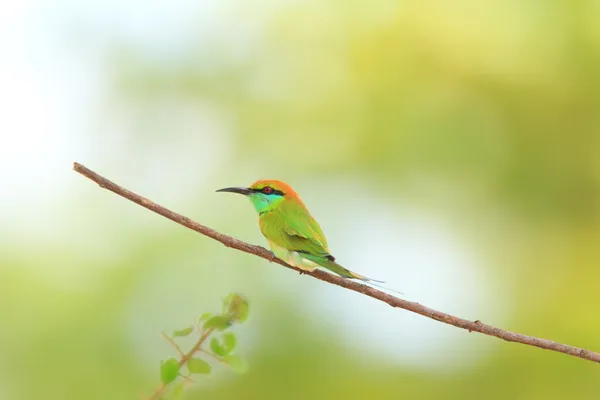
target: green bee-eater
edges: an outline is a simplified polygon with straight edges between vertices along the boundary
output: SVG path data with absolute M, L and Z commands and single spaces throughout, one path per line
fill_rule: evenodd
M 343 277 L 369 281 L 379 282 L 353 272 L 339 265 L 331 254 L 324 234 L 320 226 L 310 213 L 296 192 L 286 183 L 275 180 L 260 180 L 247 187 L 231 187 L 218 190 L 216 192 L 230 192 L 242 194 L 248 197 L 258 213 L 261 232 L 265 236 L 274 255 L 286 262 L 303 270 L 312 271 L 318 267 L 323 267 Z

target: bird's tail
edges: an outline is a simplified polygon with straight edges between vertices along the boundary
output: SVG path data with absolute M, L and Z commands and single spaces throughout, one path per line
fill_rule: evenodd
M 338 272 L 332 269 L 333 268 L 327 268 L 337 273 L 343 277 L 360 280 L 366 282 L 386 283 L 383 281 L 377 280 L 361 275 L 349 270 L 334 262 L 332 263 L 341 271 L 343 271 L 343 273 Z
M 392 291 L 400 294 L 404 294 L 397 291 L 378 284 L 384 284 L 384 281 L 376 280 L 356 273 L 349 270 L 332 260 L 308 254 L 302 254 L 302 256 L 327 269 L 345 278 L 354 279 L 360 280 L 373 286 Z

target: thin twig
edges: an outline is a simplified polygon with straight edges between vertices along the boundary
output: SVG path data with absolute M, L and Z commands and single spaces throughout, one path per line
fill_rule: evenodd
M 182 357 L 179 361 L 179 363 L 180 367 L 186 364 L 201 347 L 205 340 L 211 335 L 214 330 L 213 328 L 208 328 L 210 329 L 205 330 L 198 341 L 196 343 L 189 352 Z
M 198 351 L 206 355 L 210 356 L 216 360 L 222 363 L 225 363 L 225 361 L 221 358 L 215 354 L 212 353 L 202 348 L 199 348 Z
M 298 269 L 273 256 L 271 252 L 260 246 L 253 245 L 223 234 L 163 207 L 108 180 L 78 163 L 74 163 L 73 169 L 77 172 L 97 183 L 98 185 L 140 205 L 160 215 L 186 227 L 222 243 L 224 245 L 265 259 L 314 278 L 363 294 L 386 303 L 393 307 L 398 307 L 450 325 L 469 331 L 497 337 L 507 341 L 520 343 L 562 353 L 600 363 L 600 354 L 592 351 L 544 339 L 509 331 L 485 324 L 478 320 L 471 321 L 429 308 L 418 303 L 404 300 L 360 283 L 319 270 L 309 272 Z
M 161 383 L 155 390 L 152 395 L 147 399 L 150 400 L 156 400 L 160 399 L 166 389 L 167 385 L 163 383 Z
M 164 332 L 161 332 L 162 335 L 164 339 L 168 341 L 171 345 L 177 352 L 180 357 L 184 354 L 179 345 L 170 337 Z
M 209 328 L 202 332 L 201 336 L 189 352 L 185 353 L 182 352 L 177 344 L 163 332 L 161 332 L 166 339 L 173 345 L 180 354 L 180 358 L 178 362 L 180 367 L 184 366 L 194 355 L 195 353 L 199 351 L 202 345 L 206 340 L 210 336 L 214 330 L 213 328 Z M 161 383 L 155 390 L 148 400 L 156 400 L 161 398 L 165 391 L 168 385 Z M 183 379 L 189 380 L 193 382 L 190 378 L 182 375 Z
M 196 382 L 192 379 L 190 374 L 186 375 L 180 375 L 182 379 L 183 379 L 187 382 L 185 383 L 189 383 L 192 384 Z

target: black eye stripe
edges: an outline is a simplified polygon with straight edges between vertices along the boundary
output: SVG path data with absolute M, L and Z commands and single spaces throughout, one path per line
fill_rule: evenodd
M 284 196 L 284 194 L 282 191 L 276 190 L 271 187 L 272 190 L 271 193 L 265 193 L 263 192 L 264 188 L 265 187 L 258 189 L 253 189 L 251 190 L 257 193 L 261 193 L 269 195 L 273 195 Z

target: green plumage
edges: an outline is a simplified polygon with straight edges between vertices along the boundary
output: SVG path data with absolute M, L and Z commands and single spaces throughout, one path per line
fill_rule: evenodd
M 358 275 L 336 263 L 335 258 L 331 255 L 326 238 L 319 224 L 312 216 L 298 197 L 289 197 L 275 202 L 260 212 L 259 223 L 261 231 L 268 241 L 275 255 L 291 264 L 303 269 L 312 270 L 317 266 L 325 268 L 343 277 L 367 280 L 364 276 Z
M 311 271 L 318 267 L 323 267 L 343 277 L 369 281 L 373 280 L 353 272 L 339 265 L 331 254 L 323 231 L 294 190 L 284 182 L 272 180 L 261 180 L 254 183 L 248 188 L 227 188 L 219 190 L 243 194 L 249 198 L 259 215 L 259 223 L 261 231 L 268 241 L 272 251 L 279 258 L 290 264 L 302 269 Z
M 305 252 L 312 255 L 325 258 L 330 254 L 325 236 L 317 222 L 307 211 L 303 212 L 302 208 L 297 202 L 284 203 L 273 209 L 267 212 L 262 213 L 259 218 L 259 224 L 262 232 L 265 237 L 276 244 L 289 250 L 300 252 Z

